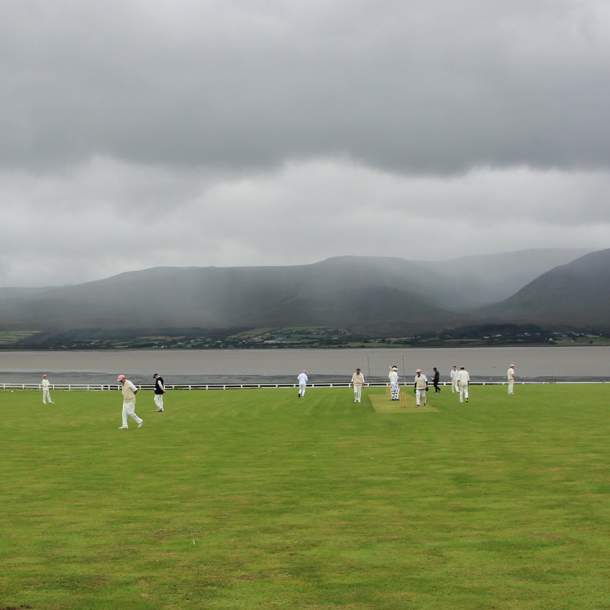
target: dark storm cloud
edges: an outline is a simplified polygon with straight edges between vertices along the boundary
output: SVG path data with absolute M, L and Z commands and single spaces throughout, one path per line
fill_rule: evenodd
M 270 166 L 291 159 L 344 155 L 368 165 L 404 172 L 446 173 L 481 166 L 527 165 L 543 168 L 606 168 L 610 160 L 610 78 L 610 10 L 606 2 L 465 0 L 457 3 L 435 0 L 237 1 L 155 1 L 5 0 L 0 5 L 0 60 L 2 103 L 0 110 L 0 162 L 4 167 L 29 168 L 68 165 L 99 155 L 141 164 L 220 167 L 236 169 Z
M 540 247 L 610 247 L 610 120 L 610 4 L 604 0 L 462 0 L 206 0 L 3 0 L 0 4 L 0 200 L 6 229 L 0 241 L 0 285 L 72 283 L 154 265 L 301 264 L 344 253 L 430 259 Z

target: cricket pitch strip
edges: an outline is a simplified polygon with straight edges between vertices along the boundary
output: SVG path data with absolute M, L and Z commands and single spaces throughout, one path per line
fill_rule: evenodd
M 384 414 L 391 413 L 415 413 L 436 412 L 439 410 L 429 405 L 416 408 L 414 396 L 409 395 L 405 392 L 401 390 L 400 397 L 400 401 L 391 401 L 388 396 L 375 394 L 368 397 L 376 413 L 380 413 Z

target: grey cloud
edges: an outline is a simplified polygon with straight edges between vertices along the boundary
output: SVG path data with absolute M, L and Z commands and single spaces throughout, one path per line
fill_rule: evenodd
M 240 0 L 180 0 L 83 2 L 79 0 L 3 0 L 0 9 L 0 199 L 7 226 L 0 243 L 0 285 L 72 283 L 154 265 L 296 264 L 348 253 L 434 259 L 536 247 L 609 247 L 610 130 L 610 6 L 606 1 L 394 0 Z
M 0 201 L 22 202 L 10 208 L 10 227 L 0 243 L 0 285 L 32 285 L 80 282 L 129 270 L 159 265 L 240 265 L 309 263 L 330 256 L 349 254 L 397 256 L 416 259 L 442 259 L 460 255 L 543 247 L 607 248 L 610 231 L 610 211 L 599 194 L 610 192 L 610 175 L 597 172 L 551 172 L 526 169 L 478 170 L 463 175 L 440 178 L 395 175 L 332 159 L 287 164 L 274 172 L 243 175 L 203 175 L 194 169 L 176 173 L 98 158 L 61 175 L 42 176 L 21 172 L 0 172 Z
M 238 2 L 141 2 L 120 0 L 89 4 L 76 0 L 5 0 L 0 6 L 1 131 L 0 164 L 16 168 L 46 168 L 82 162 L 96 156 L 112 157 L 137 164 L 223 168 L 234 171 L 282 165 L 286 160 L 333 156 L 350 157 L 364 164 L 403 173 L 458 173 L 474 167 L 607 168 L 610 161 L 609 109 L 610 105 L 610 11 L 606 2 L 465 0 L 454 4 L 443 0 L 381 1 L 373 0 Z

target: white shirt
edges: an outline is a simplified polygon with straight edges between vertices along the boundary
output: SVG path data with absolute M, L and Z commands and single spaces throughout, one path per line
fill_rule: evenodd
M 308 377 L 306 373 L 303 372 L 299 374 L 297 378 L 300 385 L 306 385 L 308 381 Z
M 510 381 L 514 381 L 515 377 L 515 370 L 513 367 L 509 367 L 507 371 L 507 380 Z
M 358 373 L 354 372 L 354 373 L 351 380 L 352 385 L 357 386 L 361 386 L 365 383 L 365 379 L 363 374 L 361 371 L 358 375 Z
M 458 384 L 462 385 L 463 386 L 468 385 L 470 378 L 468 371 L 464 369 L 465 370 L 459 370 L 457 373 L 456 377 Z
M 414 378 L 415 389 L 425 389 L 427 384 L 427 379 L 426 375 L 422 373 L 418 376 L 417 374 Z
M 458 371 L 455 369 L 451 369 L 449 375 L 451 380 L 453 380 L 456 378 Z
M 397 372 L 392 370 L 390 372 L 388 376 L 390 383 L 394 384 L 398 383 L 399 377 Z
M 127 378 L 123 383 L 121 389 L 123 396 L 125 402 L 134 402 L 136 398 L 137 387 L 129 380 Z
M 50 383 L 48 379 L 43 379 L 41 382 L 41 386 L 43 390 L 48 390 L 50 387 Z

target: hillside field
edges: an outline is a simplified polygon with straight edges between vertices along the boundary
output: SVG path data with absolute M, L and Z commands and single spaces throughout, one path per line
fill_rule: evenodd
M 610 609 L 610 385 L 517 386 L 515 397 L 507 397 L 503 387 L 473 387 L 470 404 L 461 407 L 447 387 L 438 397 L 429 392 L 435 411 L 378 414 L 368 396 L 383 400 L 384 390 L 367 390 L 362 405 L 354 405 L 349 389 L 313 389 L 300 401 L 293 390 L 256 390 L 168 393 L 165 415 L 154 413 L 151 393 L 139 394 L 137 411 L 145 420 L 144 428 L 119 432 L 121 404 L 120 393 L 55 392 L 56 405 L 43 408 L 38 392 L 0 392 L 0 609 L 64 610 L 241 609 L 537 609 Z

